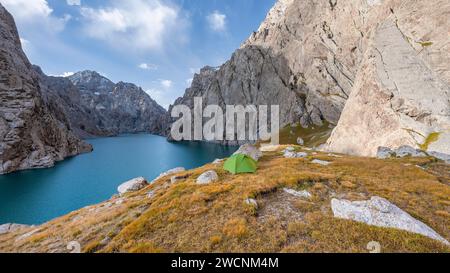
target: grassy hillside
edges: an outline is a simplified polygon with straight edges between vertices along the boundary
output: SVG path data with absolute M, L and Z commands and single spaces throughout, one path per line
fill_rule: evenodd
M 265 153 L 255 174 L 231 175 L 222 170 L 222 165 L 211 164 L 179 174 L 181 181 L 172 184 L 169 176 L 160 179 L 143 190 L 120 197 L 116 196 L 104 203 L 84 208 L 45 224 L 0 236 L 0 252 L 69 252 L 66 248 L 68 241 L 79 241 L 83 252 L 367 252 L 367 242 L 380 241 L 383 252 L 449 252 L 449 248 L 437 241 L 415 234 L 393 229 L 375 227 L 347 220 L 334 219 L 330 206 L 330 200 L 334 197 L 356 200 L 365 200 L 375 195 L 385 198 L 428 225 L 450 241 L 450 166 L 428 158 L 412 158 L 383 160 L 326 154 L 308 151 L 308 159 L 289 159 L 282 157 L 281 148 L 277 151 Z M 208 185 L 197 185 L 194 180 L 206 170 L 216 170 L 221 180 Z M 313 195 L 309 201 L 297 198 L 284 192 L 283 187 L 298 189 L 306 189 Z M 320 159 L 333 162 L 328 166 L 313 164 L 311 159 Z M 244 203 L 247 198 L 256 198 L 258 207 Z

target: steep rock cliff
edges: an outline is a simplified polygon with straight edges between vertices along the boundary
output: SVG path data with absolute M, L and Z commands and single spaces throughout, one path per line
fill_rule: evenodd
M 408 145 L 428 151 L 434 151 L 450 154 L 450 20 L 450 5 L 448 1 L 432 0 L 434 1 L 380 1 L 374 8 L 379 15 L 370 35 L 370 41 L 357 74 L 354 87 L 338 124 L 328 141 L 327 149 L 334 151 L 365 156 L 374 156 L 379 146 L 396 148 L 402 145 Z
M 195 77 L 191 87 L 174 103 L 192 106 L 193 96 L 202 96 L 204 105 L 211 104 L 274 104 L 280 105 L 280 126 L 299 123 L 304 127 L 319 125 L 326 121 L 337 126 L 327 143 L 326 150 L 360 155 L 373 156 L 379 146 L 397 147 L 403 145 L 409 145 L 431 151 L 450 153 L 449 90 L 450 77 L 449 22 L 450 6 L 449 1 L 437 0 L 428 1 L 372 0 L 342 1 L 336 0 L 305 1 L 279 0 L 271 10 L 259 29 L 250 36 L 225 64 L 215 69 L 205 68 Z
M 299 123 L 304 127 L 320 125 L 325 121 L 333 125 L 338 122 L 341 112 L 352 89 L 354 80 L 362 54 L 365 38 L 363 33 L 364 19 L 360 10 L 354 7 L 352 3 L 341 3 L 339 10 L 335 1 L 305 1 L 279 0 L 271 10 L 258 30 L 251 35 L 233 55 L 230 60 L 217 69 L 204 68 L 195 76 L 191 87 L 187 89 L 185 95 L 176 101 L 174 105 L 181 104 L 192 106 L 193 96 L 202 96 L 205 104 L 218 104 L 222 106 L 230 104 L 280 105 L 280 126 Z
M 22 50 L 18 33 L 12 16 L 0 4 L 0 129 L 0 174 L 26 169 L 48 167 L 53 166 L 56 161 L 62 160 L 66 157 L 76 155 L 83 152 L 91 151 L 92 147 L 79 139 L 70 130 L 70 126 L 64 122 L 64 115 L 61 111 L 53 114 L 47 107 L 41 95 L 38 76 Z M 56 115 L 62 117 L 57 120 Z

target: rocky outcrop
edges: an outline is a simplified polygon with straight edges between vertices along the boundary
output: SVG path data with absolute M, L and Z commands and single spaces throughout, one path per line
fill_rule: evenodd
M 318 164 L 323 166 L 327 166 L 331 164 L 331 162 L 317 159 L 315 159 L 311 161 L 311 163 Z
M 201 174 L 197 179 L 196 183 L 200 185 L 202 185 L 209 184 L 218 180 L 219 179 L 218 175 L 215 171 L 211 170 Z
M 309 155 L 305 152 L 296 152 L 294 147 L 287 147 L 283 152 L 283 156 L 286 158 L 304 158 L 308 156 Z
M 57 162 L 67 157 L 91 151 L 92 147 L 75 136 L 71 131 L 70 124 L 66 123 L 64 113 L 57 109 L 53 112 L 47 106 L 42 97 L 38 76 L 22 50 L 18 33 L 12 16 L 0 4 L 0 129 L 0 174 L 21 170 L 35 168 L 51 167 Z
M 50 107 L 59 106 L 64 110 L 70 124 L 77 135 L 84 138 L 96 136 L 112 136 L 127 133 L 139 133 L 144 132 L 162 135 L 165 131 L 165 126 L 166 110 L 159 105 L 146 93 L 140 88 L 133 84 L 129 83 L 120 82 L 116 84 L 98 73 L 93 71 L 83 71 L 66 78 L 58 77 L 49 77 L 42 73 L 39 68 L 36 68 L 40 75 L 40 82 L 46 101 Z
M 165 176 L 176 174 L 186 171 L 187 170 L 183 167 L 177 167 L 175 168 L 174 168 L 162 173 L 156 178 L 153 181 L 153 182 Z
M 241 146 L 240 147 L 234 154 L 234 155 L 239 154 L 243 154 L 248 156 L 252 158 L 253 160 L 258 161 L 263 155 L 263 154 L 258 148 L 253 145 L 249 144 L 245 144 Z
M 448 17 L 450 6 L 448 1 L 433 0 L 425 2 L 421 1 L 381 1 L 368 12 L 369 17 L 374 17 L 377 21 L 369 35 L 369 42 L 355 80 L 354 87 L 337 126 L 328 141 L 328 149 L 339 152 L 367 156 L 375 156 L 379 146 L 392 148 L 407 145 L 429 151 L 450 154 L 450 65 L 450 47 L 448 31 L 450 24 Z
M 27 225 L 18 224 L 10 223 L 6 223 L 8 224 L 4 224 L 0 225 L 0 235 L 3 234 L 4 234 L 18 230 L 30 227 Z
M 148 185 L 148 183 L 146 179 L 142 177 L 138 177 L 140 178 L 136 178 L 123 183 L 117 189 L 120 194 L 123 194 L 129 192 L 137 191 L 143 188 Z
M 203 97 L 203 106 L 216 103 L 224 109 L 224 105 L 280 105 L 280 126 L 299 123 L 304 127 L 321 124 L 325 121 L 337 126 L 324 149 L 335 152 L 375 157 L 378 147 L 383 146 L 392 148 L 407 145 L 424 150 L 450 154 L 450 109 L 449 96 L 450 77 L 449 20 L 447 20 L 450 4 L 445 0 L 421 1 L 380 0 L 336 1 L 323 0 L 311 1 L 279 0 L 272 9 L 257 31 L 252 34 L 232 56 L 230 60 L 217 68 L 205 67 L 194 78 L 192 85 L 174 105 L 184 104 L 193 109 L 193 97 Z M 242 144 L 234 142 L 220 141 L 224 144 Z
M 385 199 L 376 196 L 367 201 L 356 201 L 352 202 L 347 200 L 332 199 L 331 206 L 335 217 L 339 218 L 352 220 L 365 223 L 371 225 L 382 227 L 394 228 L 408 231 L 420 234 L 442 242 L 448 245 L 450 245 L 448 241 L 438 234 L 432 229 L 423 223 L 415 219 L 407 213 Z
M 283 188 L 283 191 L 287 193 L 296 197 L 309 199 L 310 198 L 312 197 L 311 193 L 305 190 L 298 191 L 288 188 Z
M 204 105 L 217 104 L 225 111 L 225 105 L 280 105 L 280 126 L 299 123 L 305 127 L 315 124 L 321 125 L 324 120 L 336 125 L 352 87 L 357 64 L 362 54 L 358 48 L 363 39 L 359 28 L 363 20 L 356 10 L 347 13 L 350 3 L 341 3 L 343 10 L 336 12 L 329 1 L 305 1 L 279 0 L 260 27 L 232 56 L 230 60 L 218 68 L 206 67 L 194 76 L 191 87 L 187 89 L 184 96 L 176 101 L 175 105 L 183 104 L 193 108 L 193 98 L 197 96 L 202 97 Z M 232 142 L 223 141 L 224 144 L 237 144 Z M 345 28 L 346 33 L 340 32 Z

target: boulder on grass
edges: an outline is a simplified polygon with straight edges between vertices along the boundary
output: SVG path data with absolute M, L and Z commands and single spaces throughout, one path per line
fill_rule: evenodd
M 258 161 L 261 156 L 263 155 L 261 151 L 253 145 L 249 144 L 245 144 L 241 146 L 234 154 L 242 154 L 246 155 L 250 157 L 256 161 Z
M 283 188 L 283 191 L 289 194 L 300 198 L 304 198 L 308 199 L 312 197 L 311 193 L 310 193 L 307 191 L 306 190 L 298 191 L 288 188 Z
M 414 148 L 410 146 L 404 145 L 405 146 L 401 146 L 397 149 L 395 151 L 396 156 L 402 158 L 407 156 L 416 157 L 426 157 L 427 155 L 422 151 Z
M 172 175 L 170 174 L 175 174 L 186 171 L 187 170 L 183 167 L 176 167 L 178 168 L 174 168 L 162 173 L 156 178 L 153 181 L 153 182 L 165 176 Z
M 202 185 L 211 183 L 217 181 L 219 178 L 216 172 L 212 170 L 210 171 L 208 171 L 200 175 L 197 179 L 197 184 Z
M 445 244 L 449 245 L 449 242 L 438 234 L 432 229 L 423 223 L 415 219 L 410 215 L 385 199 L 380 197 L 374 196 L 370 200 L 364 201 L 355 201 L 332 199 L 331 205 L 334 217 L 338 218 L 351 220 L 364 223 L 370 225 L 389 228 L 394 228 L 420 234 L 442 242 Z
M 17 224 L 11 223 L 6 223 L 8 224 L 4 224 L 0 225 L 0 235 L 15 231 L 21 229 L 29 227 L 28 225 Z
M 387 147 L 378 147 L 377 154 L 377 158 L 380 159 L 386 159 L 395 156 L 395 152 L 391 149 Z
M 138 177 L 138 178 L 133 179 L 126 182 L 120 185 L 117 190 L 118 190 L 119 193 L 122 194 L 129 192 L 137 191 L 147 186 L 148 184 L 147 180 L 146 179 L 142 177 Z

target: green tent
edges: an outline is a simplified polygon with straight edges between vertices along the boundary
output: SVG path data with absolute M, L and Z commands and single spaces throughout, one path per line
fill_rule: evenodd
M 224 163 L 224 170 L 228 171 L 233 174 L 246 173 L 252 173 L 256 172 L 257 168 L 257 163 L 255 160 L 248 156 L 243 154 L 236 154 L 232 156 Z

